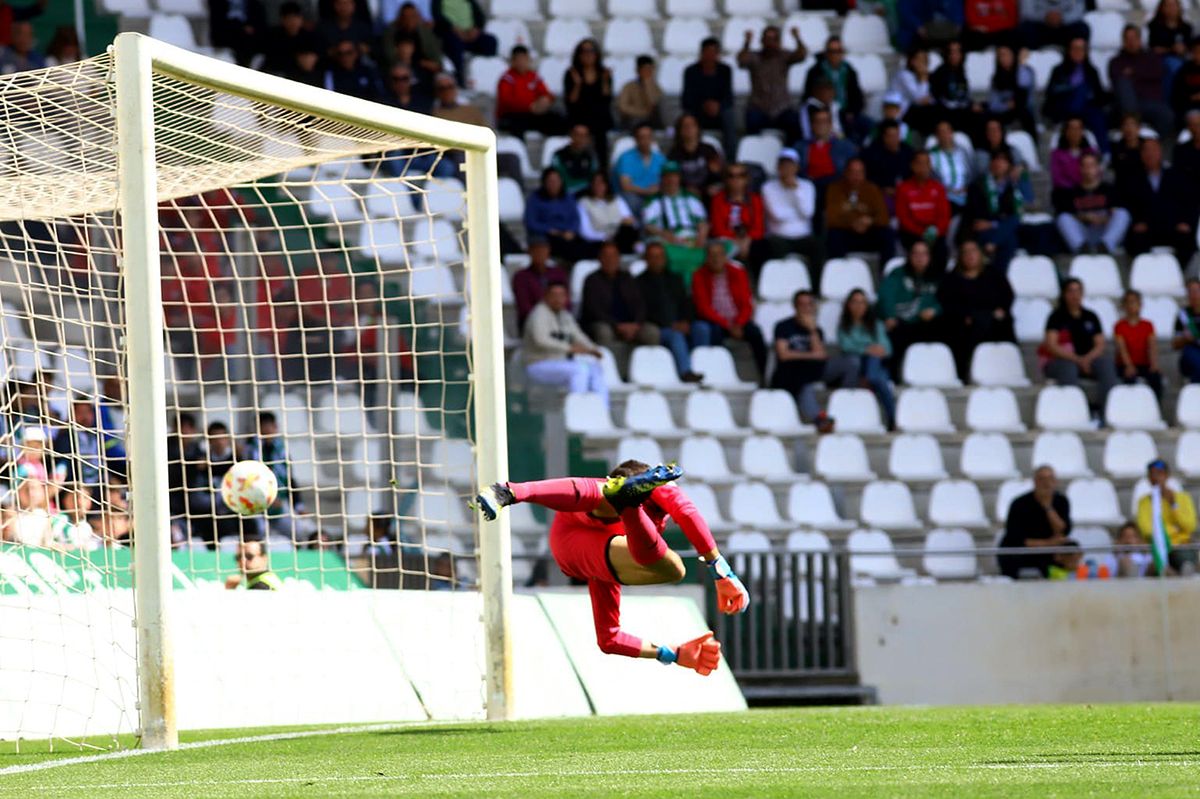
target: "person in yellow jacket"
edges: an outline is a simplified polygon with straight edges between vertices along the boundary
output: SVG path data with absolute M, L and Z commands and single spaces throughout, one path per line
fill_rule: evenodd
M 1171 547 L 1168 563 L 1175 572 L 1194 571 L 1197 561 L 1197 551 L 1181 551 L 1173 548 L 1190 542 L 1197 526 L 1197 518 L 1194 503 L 1186 492 L 1173 490 L 1168 484 L 1170 469 L 1164 460 L 1156 459 L 1147 466 L 1149 483 L 1160 488 L 1161 494 L 1162 521 Z M 1148 493 L 1139 499 L 1137 507 L 1137 519 L 1139 531 L 1146 541 L 1151 541 L 1154 524 L 1152 495 Z
M 237 558 L 241 575 L 232 575 L 226 579 L 225 588 L 232 589 L 243 587 L 248 590 L 278 590 L 283 587 L 282 580 L 269 567 L 265 541 L 258 539 L 250 539 L 239 543 Z

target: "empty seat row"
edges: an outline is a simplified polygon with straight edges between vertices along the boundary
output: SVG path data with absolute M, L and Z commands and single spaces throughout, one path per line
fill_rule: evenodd
M 1179 262 L 1172 253 L 1153 252 L 1140 255 L 1133 259 L 1128 286 L 1148 296 L 1183 298 L 1186 293 Z M 1059 274 L 1053 261 L 1046 256 L 1017 255 L 1010 263 L 1008 278 L 1017 297 L 1054 299 L 1058 297 L 1060 286 Z M 1125 290 L 1116 260 L 1111 255 L 1081 255 L 1073 257 L 1067 276 L 1081 280 L 1088 298 L 1119 299 Z

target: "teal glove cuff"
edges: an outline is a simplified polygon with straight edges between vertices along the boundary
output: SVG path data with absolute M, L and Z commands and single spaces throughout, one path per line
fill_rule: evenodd
M 714 580 L 725 579 L 733 576 L 733 572 L 724 556 L 718 556 L 715 560 L 705 562 L 708 569 Z
M 674 664 L 677 660 L 677 654 L 667 646 L 659 646 L 656 658 L 659 662 L 668 665 Z

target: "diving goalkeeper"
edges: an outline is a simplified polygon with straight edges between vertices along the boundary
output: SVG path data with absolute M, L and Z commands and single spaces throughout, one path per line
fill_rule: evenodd
M 665 664 L 675 663 L 707 676 L 719 663 L 720 645 L 710 632 L 673 648 L 644 641 L 620 629 L 621 586 L 675 583 L 683 579 L 686 570 L 679 554 L 669 549 L 662 535 L 669 517 L 679 525 L 714 578 L 720 611 L 729 614 L 746 611 L 750 596 L 719 552 L 705 521 L 683 491 L 670 483 L 683 475 L 678 466 L 652 466 L 629 459 L 611 471 L 607 480 L 592 478 L 564 478 L 522 483 L 498 483 L 481 491 L 475 502 L 486 520 L 494 520 L 500 509 L 518 502 L 536 503 L 557 512 L 550 530 L 550 549 L 563 573 L 588 582 L 599 648 L 607 654 L 656 659 Z

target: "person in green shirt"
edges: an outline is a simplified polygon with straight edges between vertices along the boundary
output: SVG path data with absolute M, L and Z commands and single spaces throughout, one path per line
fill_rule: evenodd
M 895 429 L 895 400 L 886 363 L 892 354 L 892 346 L 883 320 L 878 319 L 862 289 L 854 289 L 845 299 L 838 327 L 838 343 L 843 355 L 848 359 L 850 369 L 865 380 L 875 394 L 883 410 L 886 424 L 889 430 Z M 851 385 L 855 383 L 853 374 L 846 382 Z
M 891 374 L 897 377 L 907 349 L 912 343 L 945 341 L 942 310 L 937 297 L 940 281 L 931 273 L 932 253 L 928 244 L 921 239 L 912 244 L 905 262 L 901 267 L 894 269 L 885 276 L 880 287 L 878 305 L 878 317 L 883 321 L 892 345 Z
M 236 555 L 241 574 L 228 577 L 224 586 L 228 589 L 243 587 L 247 590 L 265 590 L 276 591 L 282 588 L 282 580 L 270 569 L 265 540 L 257 539 L 249 539 L 240 543 Z

